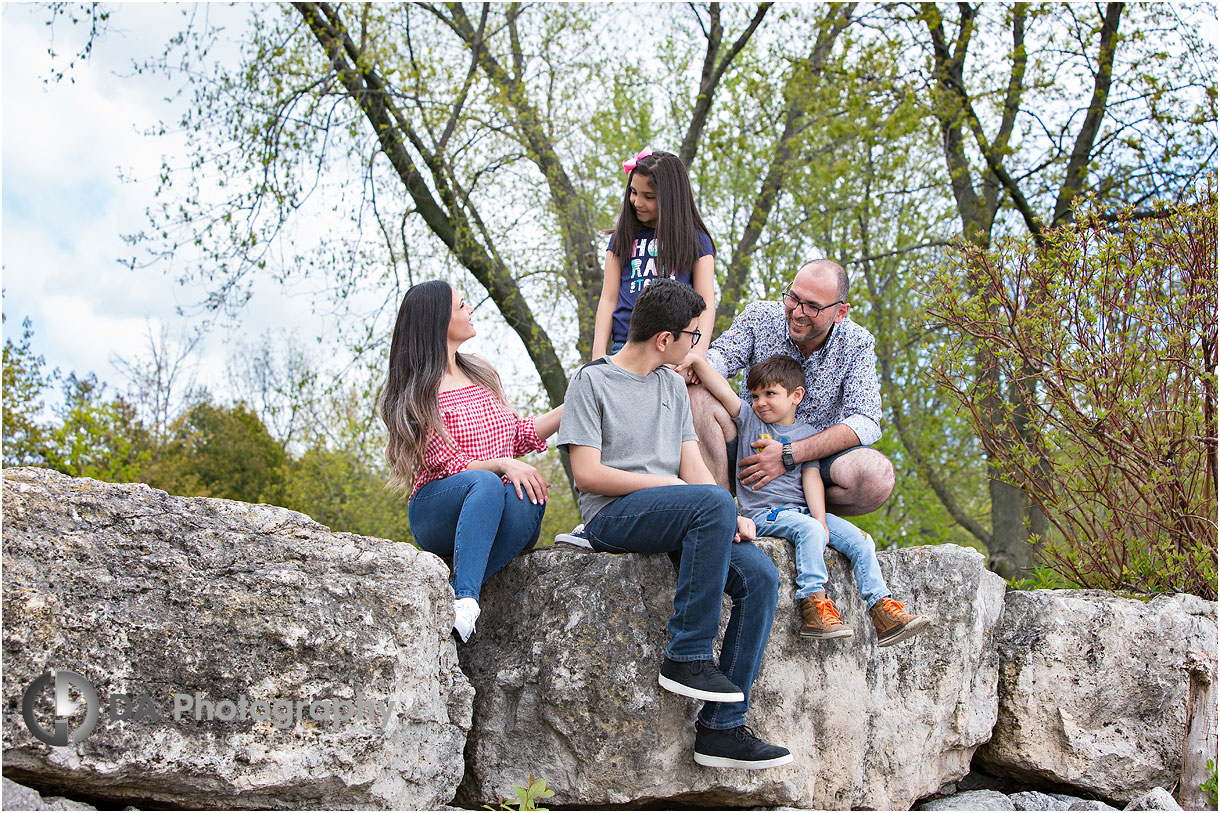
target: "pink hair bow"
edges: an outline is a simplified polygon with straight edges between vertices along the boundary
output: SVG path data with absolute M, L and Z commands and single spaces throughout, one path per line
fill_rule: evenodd
M 623 162 L 622 166 L 626 175 L 630 175 L 631 171 L 636 168 L 640 160 L 653 154 L 649 146 L 645 146 L 645 148 L 641 151 L 635 157 Z

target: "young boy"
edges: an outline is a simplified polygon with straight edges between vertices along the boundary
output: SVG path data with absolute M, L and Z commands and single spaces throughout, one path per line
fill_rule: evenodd
M 809 461 L 791 469 L 758 490 L 738 485 L 738 500 L 742 514 L 753 518 L 759 535 L 787 538 L 795 544 L 797 593 L 803 620 L 800 635 L 815 639 L 851 638 L 853 631 L 842 623 L 837 608 L 823 589 L 827 578 L 824 553 L 826 544 L 850 557 L 861 597 L 866 601 L 881 646 L 889 646 L 916 635 L 930 623 L 926 617 L 909 615 L 902 604 L 892 599 L 878 567 L 873 539 L 850 523 L 825 511 L 824 485 L 817 461 Z M 753 403 L 736 393 L 728 382 L 701 357 L 690 353 L 682 367 L 692 367 L 703 385 L 719 400 L 738 426 L 738 459 L 754 453 L 751 443 L 769 437 L 787 445 L 814 434 L 811 426 L 796 422 L 795 411 L 805 394 L 805 373 L 800 363 L 790 357 L 778 354 L 752 366 L 745 382 Z
M 588 544 L 597 552 L 680 553 L 673 614 L 668 623 L 669 639 L 658 681 L 668 691 L 706 701 L 696 721 L 694 760 L 709 767 L 767 768 L 786 764 L 793 759 L 788 749 L 763 742 L 745 723 L 749 692 L 760 668 L 778 598 L 778 574 L 770 558 L 748 541 L 754 538 L 753 522 L 738 516 L 731 494 L 715 483 L 700 454 L 684 380 L 665 365 L 680 363 L 700 339 L 696 318 L 705 308 L 704 300 L 687 285 L 661 278 L 640 293 L 631 317 L 627 344 L 619 352 L 584 365 L 570 380 L 557 443 L 569 453 Z M 734 599 L 718 663 L 712 659 L 724 592 Z

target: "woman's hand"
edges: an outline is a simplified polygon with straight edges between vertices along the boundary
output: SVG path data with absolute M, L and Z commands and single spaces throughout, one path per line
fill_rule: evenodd
M 507 478 L 514 486 L 519 499 L 523 499 L 527 493 L 532 503 L 537 504 L 545 503 L 548 498 L 548 490 L 550 486 L 536 468 L 519 460 L 505 457 L 501 466 L 501 475 Z

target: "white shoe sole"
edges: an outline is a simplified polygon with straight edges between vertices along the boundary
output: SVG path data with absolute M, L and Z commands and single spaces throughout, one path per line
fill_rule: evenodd
M 568 533 L 565 533 L 554 536 L 554 543 L 564 543 L 587 550 L 593 550 L 592 546 L 586 537 L 581 537 Z
M 815 640 L 829 640 L 853 637 L 853 632 L 850 628 L 829 633 L 817 634 L 812 634 L 801 631 L 799 637 Z
M 660 686 L 676 694 L 700 700 L 715 702 L 743 702 L 745 698 L 744 693 L 739 691 L 734 693 L 720 692 L 713 692 L 691 688 L 668 678 L 663 675 L 659 675 L 658 682 Z
M 761 761 L 748 761 L 736 760 L 731 758 L 706 755 L 695 752 L 694 759 L 697 764 L 707 767 L 748 769 L 746 770 L 771 768 L 781 766 L 792 762 L 793 757 L 790 753 L 783 756 Z
M 929 619 L 924 616 L 917 616 L 915 619 L 894 636 L 878 643 L 878 647 L 887 647 L 905 641 L 918 634 L 928 627 L 929 623 Z

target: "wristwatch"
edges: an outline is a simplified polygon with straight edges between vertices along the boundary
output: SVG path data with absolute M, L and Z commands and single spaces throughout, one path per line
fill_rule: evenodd
M 786 442 L 782 444 L 781 458 L 784 468 L 788 471 L 792 471 L 796 466 L 791 443 Z

